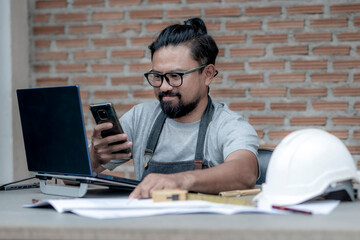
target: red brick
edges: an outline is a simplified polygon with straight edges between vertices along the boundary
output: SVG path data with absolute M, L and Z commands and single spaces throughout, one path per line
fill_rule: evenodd
M 166 14 L 168 18 L 179 18 L 196 17 L 201 17 L 201 9 L 197 8 L 190 8 L 192 9 L 186 8 L 187 9 L 183 8 L 179 9 L 173 9 L 167 10 L 167 12 Z
M 308 53 L 308 46 L 301 45 L 299 46 L 284 46 L 274 47 L 273 51 L 274 55 L 307 55 Z
M 259 139 L 265 138 L 264 137 L 264 131 L 261 129 L 255 129 Z
M 156 39 L 152 36 L 153 37 L 149 36 L 144 36 L 146 37 L 135 37 L 131 38 L 132 45 L 143 45 L 147 46 L 151 44 Z
M 349 55 L 350 53 L 350 46 L 318 46 L 320 47 L 316 47 L 313 49 L 313 53 L 319 55 Z
M 332 120 L 334 125 L 338 125 L 355 126 L 359 126 L 360 124 L 360 116 L 334 116 Z
M 230 51 L 231 51 L 230 53 L 231 57 L 237 57 L 254 56 L 264 56 L 265 54 L 265 48 L 261 47 L 249 47 L 245 48 L 231 48 Z
M 359 82 L 360 80 L 360 74 L 354 74 L 354 82 Z
M 230 21 L 226 23 L 226 29 L 229 30 L 260 30 L 262 25 L 262 22 L 260 21 L 234 21 L 230 22 Z
M 305 80 L 305 73 L 273 73 L 275 74 L 270 74 L 269 78 L 270 82 L 304 82 Z
M 337 97 L 338 96 L 360 96 L 360 87 L 338 87 L 333 89 L 333 95 Z
M 332 39 L 332 34 L 330 33 L 325 32 L 323 33 L 295 33 L 295 40 L 298 42 L 320 42 L 324 41 L 324 42 L 333 40 Z
M 217 2 L 221 2 L 221 0 L 187 0 L 188 5 L 189 4 L 196 3 L 202 3 Z
M 50 14 L 35 14 L 34 17 L 34 22 L 48 22 L 50 17 Z
M 67 85 L 68 83 L 68 78 L 66 77 L 43 77 L 41 78 L 37 78 L 36 81 L 37 86 L 48 86 L 53 85 L 51 86 L 58 85 Z
M 264 82 L 264 79 L 263 74 L 239 74 L 237 75 L 230 75 L 229 78 L 231 80 L 235 80 L 236 82 L 247 83 L 251 83 Z
M 38 65 L 34 65 L 34 72 L 37 73 L 46 73 L 50 71 L 50 66 L 46 64 L 36 64 Z
M 104 76 L 82 76 L 78 77 L 75 77 L 73 78 L 74 82 L 74 84 L 83 85 L 105 85 L 106 83 L 106 77 Z
M 260 70 L 269 69 L 284 69 L 284 61 L 282 60 L 276 60 L 272 61 L 270 60 L 268 61 L 254 61 L 249 63 L 250 68 L 255 69 L 262 69 Z
M 92 64 L 92 68 L 93 72 L 123 72 L 124 64 L 116 63 L 104 63 L 102 64 Z
M 102 29 L 102 25 L 74 25 L 69 27 L 69 33 L 72 34 L 86 34 L 97 33 L 101 33 Z
M 291 69 L 327 69 L 327 61 L 325 60 L 299 60 L 295 61 L 291 61 Z
M 87 13 L 83 12 L 80 12 L 76 13 L 63 13 L 55 14 L 55 20 L 58 22 L 77 21 L 86 21 L 87 17 Z
M 84 47 L 88 46 L 88 42 L 87 39 L 83 38 L 79 38 L 75 39 L 60 39 L 56 41 L 57 48 L 58 47 Z
M 306 102 L 273 102 L 269 104 L 272 111 L 305 111 L 306 109 Z
M 49 48 L 51 43 L 51 40 L 36 40 L 35 43 L 35 47 L 38 48 Z
M 268 28 L 271 29 L 280 29 L 297 28 L 304 28 L 304 20 L 302 19 L 298 19 L 294 20 L 278 20 L 268 21 Z
M 102 7 L 106 4 L 104 4 L 104 0 L 75 0 L 73 4 L 73 7 L 76 8 L 89 7 L 87 6 L 98 7 Z
M 112 51 L 111 56 L 113 58 L 143 58 L 145 55 L 145 51 L 143 50 L 134 49 L 131 49 L 127 50 L 116 50 Z
M 40 26 L 36 27 L 33 27 L 33 31 L 34 35 L 45 35 L 60 34 L 64 34 L 64 26 Z
M 150 62 L 146 62 L 144 63 L 131 63 L 129 67 L 130 67 L 130 71 L 133 72 L 144 72 L 149 71 L 150 68 L 151 70 L 151 66 L 152 66 Z
M 134 98 L 155 98 L 154 91 L 152 90 L 135 90 L 134 92 L 133 90 L 133 94 Z
M 216 62 L 216 67 L 217 67 L 219 71 L 232 70 L 244 70 L 244 63 L 242 62 L 218 62 L 217 64 Z
M 355 17 L 353 21 L 354 26 L 359 27 L 360 25 L 360 17 Z
M 67 59 L 67 52 L 37 52 L 36 55 L 36 59 L 39 60 L 63 60 Z
M 153 23 L 151 22 L 146 25 L 146 31 L 149 32 L 159 32 L 165 28 L 169 26 L 174 24 L 178 24 L 178 22 L 167 22 Z
M 311 116 L 309 117 L 293 117 L 290 121 L 290 125 L 293 126 L 313 126 L 311 125 L 318 126 L 325 126 L 326 124 L 327 119 L 326 117 L 318 116 Z
M 36 1 L 36 7 L 37 9 L 50 8 L 66 8 L 67 4 L 67 1 L 65 0 L 45 0 L 43 1 Z
M 327 89 L 325 88 L 295 88 L 290 90 L 290 93 L 292 97 L 326 97 L 327 95 Z
M 122 37 L 114 37 L 110 38 L 94 38 L 93 41 L 94 46 L 124 46 L 126 43 L 126 39 Z
M 217 44 L 223 44 L 240 43 L 245 43 L 246 39 L 246 35 L 244 34 L 238 34 L 234 35 L 230 35 L 216 36 L 212 36 L 213 38 Z
M 111 80 L 112 85 L 123 85 L 121 84 L 128 85 L 143 85 L 144 83 L 144 77 L 142 76 L 118 76 L 116 77 L 112 77 Z
M 348 74 L 346 73 L 315 73 L 311 75 L 311 81 L 314 82 L 343 82 L 347 81 L 348 77 Z
M 230 89 L 226 88 L 228 89 L 211 89 L 211 95 L 214 97 L 245 97 L 245 90 L 243 89 L 238 88 Z
M 358 146 L 347 146 L 348 150 L 349 148 L 350 153 L 356 155 L 354 154 L 359 155 L 360 153 L 360 145 L 356 145 Z
M 281 13 L 281 7 L 279 6 L 267 6 L 265 7 L 247 7 L 245 10 L 245 15 L 248 16 L 258 16 L 275 15 L 280 15 Z
M 348 102 L 344 102 L 326 101 L 318 101 L 316 102 L 312 102 L 313 109 L 317 111 L 328 111 L 343 110 L 347 110 L 348 108 Z
M 284 123 L 284 119 L 286 118 L 279 116 L 250 116 L 249 119 L 249 123 L 252 125 L 283 125 Z
M 286 137 L 288 135 L 294 131 L 286 130 L 269 130 L 269 138 L 272 139 L 282 139 Z
M 312 19 L 310 22 L 310 26 L 313 28 L 320 28 L 337 27 L 347 27 L 348 23 L 347 24 L 348 20 L 347 18 L 327 18 L 323 19 Z
M 148 0 L 148 4 L 156 4 L 171 3 L 179 3 L 182 1 L 180 0 Z M 191 1 L 188 1 L 188 3 L 191 3 Z
M 131 30 L 136 32 L 140 32 L 141 31 L 141 27 L 140 23 L 131 23 L 133 24 L 128 23 L 125 23 L 121 24 L 109 24 L 107 27 L 107 31 L 110 33 L 120 33 L 125 32 Z
M 323 13 L 323 5 L 298 5 L 296 6 L 289 6 L 287 9 L 288 14 L 292 15 L 295 14 L 319 14 Z
M 75 52 L 74 58 L 78 60 L 79 59 L 102 59 L 106 58 L 106 51 L 104 50 L 86 50 L 82 51 L 79 51 Z
M 148 18 L 152 19 L 156 18 L 161 19 L 163 16 L 163 11 L 160 9 L 152 9 L 150 10 L 133 10 L 129 11 L 130 18 L 135 19 L 148 19 Z
M 287 92 L 286 88 L 250 88 L 250 95 L 253 97 L 286 97 L 286 92 Z
M 240 16 L 240 8 L 236 7 L 230 7 L 226 8 L 222 7 L 223 8 L 216 7 L 218 8 L 206 8 L 205 11 L 205 16 L 210 17 L 233 17 Z
M 330 7 L 332 13 L 349 13 L 360 12 L 360 4 L 335 4 Z
M 354 59 L 352 60 L 335 60 L 333 61 L 333 65 L 334 69 L 345 69 L 360 68 L 360 60 L 356 60 Z
M 98 12 L 94 12 L 92 16 L 92 20 L 96 21 L 101 20 L 116 20 L 123 19 L 124 17 L 124 11 L 96 11 Z
M 360 130 L 358 130 L 354 131 L 354 133 L 353 138 L 356 139 L 360 139 Z
M 347 139 L 349 135 L 347 130 L 329 130 L 328 132 L 333 135 L 334 135 L 340 139 Z
M 242 101 L 240 102 L 232 102 L 229 104 L 229 108 L 234 111 L 255 110 L 260 111 L 261 111 L 265 109 L 265 104 L 264 102 L 256 101 Z
M 118 6 L 135 5 L 140 5 L 142 1 L 143 0 L 109 0 L 109 4 L 111 7 Z
M 128 96 L 128 95 L 127 91 L 121 90 L 97 90 L 94 92 L 94 96 L 95 98 L 104 99 L 110 99 L 127 98 Z
M 338 38 L 339 41 L 360 41 L 360 32 L 349 32 L 351 33 L 347 32 L 349 33 L 339 33 L 337 38 Z
M 56 71 L 59 72 L 66 72 L 70 73 L 81 72 L 86 72 L 86 68 L 87 68 L 86 64 L 57 64 L 56 67 Z
M 287 34 L 270 34 L 262 35 L 264 34 L 258 35 L 259 34 L 254 34 L 252 37 L 252 42 L 255 43 L 271 43 L 282 42 L 286 42 L 287 40 Z
M 360 109 L 360 102 L 355 102 L 354 105 L 354 109 Z

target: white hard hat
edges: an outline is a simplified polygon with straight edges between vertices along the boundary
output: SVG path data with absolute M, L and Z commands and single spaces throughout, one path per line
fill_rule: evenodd
M 262 186 L 262 192 L 256 196 L 254 200 L 258 201 L 258 205 L 287 205 L 298 204 L 321 195 L 329 191 L 329 187 L 335 189 L 337 183 L 352 180 L 360 181 L 360 174 L 357 170 L 353 159 L 343 142 L 333 135 L 325 131 L 317 129 L 305 129 L 296 131 L 285 137 L 275 149 L 269 163 L 265 182 Z

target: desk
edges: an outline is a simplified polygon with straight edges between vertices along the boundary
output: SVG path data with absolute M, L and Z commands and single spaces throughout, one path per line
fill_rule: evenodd
M 139 218 L 100 220 L 81 217 L 70 213 L 61 214 L 50 208 L 23 208 L 22 204 L 29 204 L 33 198 L 44 199 L 57 197 L 42 194 L 39 189 L 26 189 L 0 192 L 0 239 L 99 239 L 103 240 L 112 239 L 161 239 L 168 240 L 175 239 L 179 240 L 184 239 L 216 240 L 231 239 L 275 239 L 279 240 L 284 239 L 322 239 L 326 240 L 337 239 L 360 239 L 360 201 L 352 202 L 342 202 L 329 216 L 296 214 L 279 216 L 262 214 L 241 214 L 229 216 L 210 214 L 170 215 Z M 89 192 L 85 197 L 116 197 L 122 194 L 101 189 Z

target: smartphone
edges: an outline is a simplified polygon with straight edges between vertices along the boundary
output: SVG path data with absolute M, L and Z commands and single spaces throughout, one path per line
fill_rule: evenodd
M 117 134 L 124 133 L 124 132 L 121 126 L 114 108 L 112 103 L 103 103 L 99 104 L 93 104 L 89 107 L 92 114 L 96 123 L 99 124 L 107 122 L 111 122 L 113 124 L 113 128 L 106 130 L 102 131 L 101 134 L 102 138 L 109 136 L 115 135 Z M 130 153 L 130 148 L 113 153 Z M 120 142 L 115 142 L 108 145 L 113 145 L 121 143 L 123 143 L 126 141 L 118 141 Z

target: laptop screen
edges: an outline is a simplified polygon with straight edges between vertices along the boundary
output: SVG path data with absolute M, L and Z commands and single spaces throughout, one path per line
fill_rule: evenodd
M 17 90 L 17 94 L 27 162 L 28 170 L 34 172 L 70 175 L 89 176 L 92 174 L 88 151 L 80 98 L 78 86 L 65 86 L 63 87 L 51 87 L 27 89 L 21 89 Z

